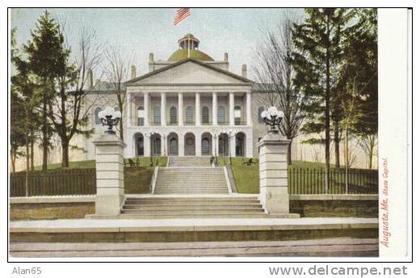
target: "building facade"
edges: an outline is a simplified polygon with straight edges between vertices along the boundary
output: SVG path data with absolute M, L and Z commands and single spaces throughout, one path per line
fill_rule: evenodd
M 178 48 L 168 59 L 155 61 L 153 53 L 149 55 L 149 73 L 137 76 L 135 65 L 131 69 L 131 78 L 123 84 L 125 98 L 123 115 L 124 139 L 126 146 L 124 152 L 126 158 L 141 156 L 213 156 L 258 157 L 257 142 L 266 134 L 267 128 L 259 115 L 267 106 L 266 95 L 257 84 L 247 78 L 247 67 L 243 64 L 239 75 L 229 71 L 229 60 L 227 52 L 219 62 L 198 49 L 200 41 L 191 34 L 187 34 L 178 41 Z M 84 105 L 88 110 L 90 118 L 89 128 L 95 131 L 89 138 L 79 135 L 74 137 L 71 142 L 70 160 L 91 160 L 95 158 L 95 148 L 92 141 L 106 129 L 101 125 L 98 113 L 107 106 L 118 107 L 114 84 L 99 80 L 94 81 L 93 74 L 89 73 L 88 92 Z M 307 139 L 309 135 L 300 135 L 293 140 L 291 153 L 293 160 L 324 162 L 324 145 L 313 145 L 301 143 Z M 353 140 L 351 144 L 352 167 L 367 168 L 367 155 Z M 59 163 L 61 159 L 61 149 L 58 137 L 52 137 L 54 147 L 49 154 L 48 163 Z M 35 164 L 42 164 L 42 152 L 36 147 L 35 152 Z M 25 169 L 24 158 L 17 161 L 17 169 Z M 374 168 L 377 164 L 377 157 L 375 153 Z M 340 159 L 344 161 L 343 152 Z
M 149 56 L 149 73 L 137 77 L 135 67 L 132 67 L 131 80 L 125 83 L 126 91 L 124 118 L 124 127 L 125 157 L 146 156 L 211 156 L 252 157 L 256 155 L 255 147 L 259 137 L 263 136 L 265 128 L 259 116 L 264 106 L 258 106 L 259 93 L 254 90 L 255 86 L 253 82 L 247 78 L 246 64 L 242 66 L 242 74 L 238 75 L 229 71 L 229 64 L 227 52 L 222 61 L 216 61 L 208 55 L 199 50 L 199 40 L 191 34 L 187 34 L 177 42 L 179 47 L 166 61 L 155 61 L 152 52 Z M 92 125 L 98 133 L 103 131 L 97 115 L 108 101 L 98 101 L 93 110 Z M 102 95 L 102 99 L 116 98 L 105 89 L 95 88 L 91 92 L 92 97 Z M 88 149 L 88 158 L 94 158 L 94 149 L 91 145 Z

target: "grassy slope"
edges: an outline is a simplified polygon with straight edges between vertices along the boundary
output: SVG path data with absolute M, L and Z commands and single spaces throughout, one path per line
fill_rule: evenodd
M 132 161 L 138 165 L 134 167 L 125 167 L 124 175 L 125 183 L 125 193 L 130 194 L 135 194 L 148 193 L 151 180 L 153 173 L 154 167 L 151 167 L 151 161 L 150 157 L 140 157 L 136 158 L 132 158 Z M 87 160 L 83 161 L 76 161 L 70 162 L 69 169 L 78 169 L 95 168 L 95 160 Z M 152 157 L 153 165 L 162 167 L 165 167 L 167 163 L 167 157 L 157 157 L 153 158 Z M 62 169 L 61 164 L 57 162 L 57 164 L 48 164 L 48 170 L 57 170 Z M 38 165 L 34 170 L 39 170 L 42 168 Z M 126 160 L 126 166 L 129 166 L 128 160 Z

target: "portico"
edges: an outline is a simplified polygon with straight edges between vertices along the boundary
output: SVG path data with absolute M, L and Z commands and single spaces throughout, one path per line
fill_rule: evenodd
M 125 140 L 127 144 L 125 157 L 162 155 L 179 156 L 236 156 L 253 157 L 253 145 L 251 99 L 251 83 L 246 79 L 226 71 L 209 66 L 198 61 L 187 59 L 127 82 L 126 111 L 127 115 Z

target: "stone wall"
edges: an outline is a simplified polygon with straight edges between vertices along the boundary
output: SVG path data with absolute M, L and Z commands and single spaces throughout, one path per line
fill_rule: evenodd
M 354 196 L 348 195 L 290 195 L 290 213 L 299 213 L 303 217 L 378 217 L 378 199 L 377 195 L 356 195 Z M 61 197 L 35 198 L 30 197 L 29 200 L 23 197 L 11 198 L 10 211 L 10 220 L 17 220 L 44 219 L 71 218 L 83 218 L 88 214 L 95 214 L 95 209 L 94 196 L 89 197 L 69 197 L 65 199 Z
M 299 213 L 303 217 L 374 217 L 378 217 L 378 195 L 291 195 L 290 202 L 290 213 Z
M 43 219 L 84 218 L 88 214 L 95 214 L 95 202 L 72 202 L 70 203 L 26 203 L 10 204 L 10 220 L 38 220 Z

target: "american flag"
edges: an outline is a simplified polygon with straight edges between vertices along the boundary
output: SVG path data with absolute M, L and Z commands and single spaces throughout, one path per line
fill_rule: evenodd
M 190 16 L 190 9 L 188 8 L 179 8 L 177 11 L 174 22 L 174 25 L 176 25 L 189 16 Z

